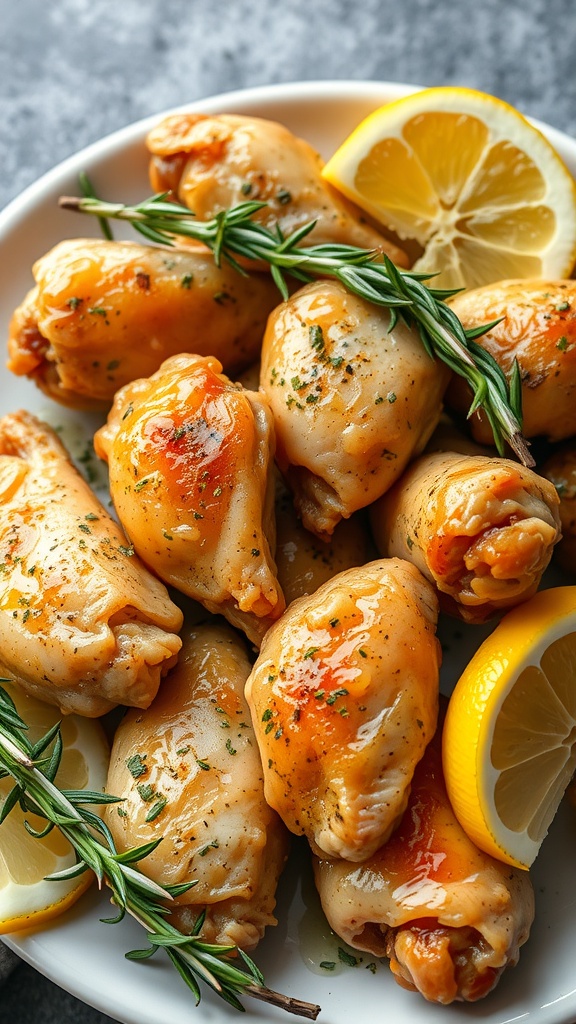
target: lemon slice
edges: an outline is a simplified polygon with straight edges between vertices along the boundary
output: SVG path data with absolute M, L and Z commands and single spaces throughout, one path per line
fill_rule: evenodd
M 420 91 L 382 107 L 366 118 L 338 149 L 322 171 L 327 180 L 386 227 L 395 231 L 401 240 L 417 243 L 419 255 L 412 269 L 439 273 L 434 282 L 437 287 L 473 287 L 507 278 L 534 277 L 558 278 L 569 277 L 576 257 L 576 192 L 573 178 L 548 140 L 515 109 L 493 96 L 465 88 L 443 87 Z
M 0 933 L 12 932 L 44 923 L 59 915 L 76 901 L 92 882 L 94 875 L 89 871 L 78 877 L 63 881 L 46 881 L 45 876 L 64 869 L 75 863 L 75 855 L 69 843 L 56 827 L 43 839 L 34 838 L 25 830 L 24 819 L 38 831 L 45 827 L 46 821 L 35 815 L 24 812 L 16 805 L 0 826 Z M 109 757 L 108 744 L 101 725 L 97 720 L 68 715 L 63 719 L 61 729 L 64 748 L 60 766 L 55 781 L 59 788 L 104 790 Z M 13 684 L 2 682 L 2 686 L 13 699 L 20 715 L 29 726 L 28 738 L 35 743 L 60 717 L 58 709 L 25 695 Z M 4 799 L 12 787 L 11 779 L 2 779 L 0 783 L 0 800 Z
M 475 844 L 498 859 L 526 869 L 534 860 L 576 766 L 576 587 L 563 587 L 543 591 L 505 616 L 475 654 L 456 685 L 448 706 L 443 736 L 443 759 L 448 793 L 458 820 Z

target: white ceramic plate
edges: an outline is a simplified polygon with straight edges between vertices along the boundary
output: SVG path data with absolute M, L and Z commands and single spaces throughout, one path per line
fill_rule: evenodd
M 338 960 L 337 943 L 324 923 L 313 891 L 304 844 L 296 844 L 296 852 L 280 886 L 277 928 L 270 931 L 255 955 L 270 987 L 322 1005 L 320 1020 L 330 1024 L 346 1024 L 361 1017 L 363 1024 L 431 1024 L 449 1019 L 454 1024 L 464 1024 L 476 1019 L 493 1024 L 508 1024 L 520 1020 L 535 1024 L 567 1024 L 576 1018 L 576 891 L 574 870 L 576 826 L 568 807 L 562 807 L 533 872 L 537 903 L 536 923 L 517 968 L 506 973 L 495 992 L 479 1004 L 442 1008 L 425 1003 L 417 994 L 405 992 L 396 985 L 385 962 L 379 963 L 374 974 L 367 968 L 372 958 L 365 956 L 355 968 L 340 964 L 329 974 L 318 967 L 321 960 Z M 170 1024 L 197 1019 L 207 1024 L 229 1024 L 238 1014 L 207 991 L 200 1008 L 195 1011 L 191 995 L 162 954 L 143 963 L 124 960 L 124 951 L 144 945 L 141 929 L 130 920 L 114 926 L 100 924 L 98 918 L 111 915 L 106 897 L 93 890 L 50 928 L 8 936 L 7 943 L 38 970 L 81 999 L 125 1024 Z M 102 197 L 132 202 L 149 194 L 144 136 L 157 116 L 112 135 L 68 160 L 40 180 L 0 214 L 0 324 L 5 338 L 10 314 L 32 283 L 31 263 L 63 237 L 99 233 L 94 221 L 58 210 L 56 200 L 61 193 L 78 194 L 78 172 L 88 171 Z M 411 87 L 384 83 L 322 82 L 262 88 L 223 95 L 193 105 L 196 110 L 246 113 L 281 120 L 328 156 L 365 114 L 389 99 L 405 94 Z M 0 414 L 25 406 L 55 424 L 67 425 L 67 439 L 83 436 L 87 421 L 48 402 L 30 383 L 11 377 L 0 365 Z M 468 645 L 448 627 L 443 688 L 449 689 L 469 655 Z M 576 173 L 576 143 L 553 129 L 543 129 L 572 169 Z M 247 1014 L 263 1023 L 290 1019 L 285 1014 L 246 998 Z

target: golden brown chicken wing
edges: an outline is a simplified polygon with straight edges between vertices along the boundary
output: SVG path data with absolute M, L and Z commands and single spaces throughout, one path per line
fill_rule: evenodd
M 267 274 L 244 276 L 225 264 L 219 269 L 209 254 L 114 241 L 75 239 L 61 242 L 33 266 L 36 285 L 12 316 L 9 341 L 9 369 L 16 374 L 30 376 L 52 399 L 80 408 L 109 407 L 116 390 L 130 381 L 155 372 L 165 358 L 183 351 L 215 356 L 231 373 L 244 368 L 258 356 L 267 316 L 279 300 L 278 291 Z
M 576 442 L 569 442 L 563 445 L 550 455 L 539 469 L 542 475 L 550 481 L 555 488 L 559 498 L 559 511 L 561 526 L 561 538 L 555 550 L 558 561 L 562 567 L 572 573 L 576 573 Z
M 541 435 L 552 441 L 561 440 L 576 434 L 576 415 L 574 409 L 576 398 L 576 281 L 510 280 L 488 285 L 456 295 L 449 303 L 467 329 L 502 318 L 502 322 L 478 339 L 478 343 L 494 357 L 508 376 L 516 359 L 519 365 L 522 380 L 523 434 L 529 438 Z M 472 400 L 461 378 L 454 378 L 447 395 L 448 402 L 460 413 L 466 413 Z M 492 444 L 491 428 L 482 413 L 475 413 L 471 419 L 473 436 L 482 444 Z
M 477 849 L 461 828 L 449 804 L 442 773 L 440 737 L 438 733 L 415 770 L 408 805 L 401 822 L 391 839 L 362 865 L 332 860 L 315 860 L 315 878 L 324 911 L 333 930 L 348 944 L 377 956 L 388 956 L 395 979 L 404 988 L 420 991 L 426 999 L 443 1004 L 458 1000 L 476 1001 L 492 990 L 504 969 L 517 963 L 520 947 L 527 939 L 534 915 L 534 895 L 528 873 L 503 864 Z
M 207 115 L 195 113 L 183 113 L 167 117 L 149 133 L 147 143 L 151 154 L 150 175 L 152 186 L 158 192 L 171 191 L 202 220 L 209 220 L 222 210 L 251 199 L 269 204 L 255 217 L 272 229 L 279 226 L 286 236 L 307 223 L 315 222 L 314 230 L 306 237 L 305 244 L 342 243 L 385 251 L 399 266 L 407 266 L 407 260 L 403 251 L 366 223 L 361 212 L 323 179 L 320 172 L 324 163 L 318 153 L 305 141 L 296 137 L 283 125 L 260 118 L 237 115 Z
M 195 880 L 195 886 L 177 900 L 169 920 L 186 933 L 191 931 L 200 912 L 207 910 L 201 934 L 204 941 L 237 945 L 246 950 L 254 948 L 268 925 L 273 925 L 276 886 L 288 852 L 288 835 L 280 820 L 264 801 L 261 764 L 243 692 L 250 665 L 243 642 L 227 625 L 206 623 L 184 629 L 184 643 L 177 667 L 170 673 L 157 697 L 147 712 L 128 712 L 115 732 L 106 791 L 123 797 L 123 804 L 107 806 L 106 819 L 120 852 L 163 836 L 160 845 L 146 859 L 146 874 L 161 884 L 179 884 Z
M 277 624 L 269 630 L 245 688 L 264 766 L 266 800 L 276 809 L 292 833 L 306 835 L 315 853 L 357 861 L 365 860 L 389 837 L 405 807 L 413 771 L 436 727 L 440 649 L 435 634 L 437 604 L 431 587 L 411 564 L 391 558 L 340 573 L 313 594 L 293 602 Z
M 400 323 L 390 333 L 388 312 L 352 295 L 339 282 L 323 280 L 302 288 L 270 315 L 262 349 L 261 386 L 268 397 L 274 415 L 277 438 L 277 460 L 294 493 L 296 506 L 306 528 L 328 541 L 337 523 L 380 497 L 402 473 L 409 460 L 423 449 L 439 419 L 443 394 L 450 373 L 445 366 L 427 355 L 416 332 Z
M 183 355 L 169 358 L 153 376 L 128 385 L 118 393 L 107 422 L 95 435 L 95 451 L 109 463 L 111 495 L 120 519 L 137 552 L 160 578 L 203 604 L 210 611 L 222 614 L 258 644 L 269 625 L 282 613 L 284 602 L 271 552 L 274 538 L 273 479 L 269 471 L 274 451 L 274 433 L 271 413 L 263 397 L 231 383 L 221 372 L 222 366 L 215 358 Z
M 91 718 L 102 714 L 118 703 L 145 708 L 155 696 L 162 675 L 174 664 L 182 642 L 176 634 L 182 624 L 182 613 L 171 601 L 164 586 L 145 569 L 122 533 L 68 459 L 67 453 L 53 431 L 28 413 L 20 412 L 0 419 L 0 673 L 10 675 L 27 692 L 61 708 L 64 713 L 75 712 Z
M 437 587 L 442 608 L 470 622 L 481 622 L 501 609 L 513 606 L 535 594 L 560 534 L 557 495 L 552 485 L 533 471 L 507 459 L 462 455 L 452 452 L 438 452 L 421 456 L 411 465 L 398 483 L 371 508 L 372 531 L 381 555 L 407 558 Z

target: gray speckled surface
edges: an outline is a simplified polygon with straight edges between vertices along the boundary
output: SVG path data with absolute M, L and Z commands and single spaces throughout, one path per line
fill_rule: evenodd
M 0 39 L 0 207 L 43 172 L 89 142 L 144 115 L 220 91 L 252 85 L 315 78 L 372 78 L 428 85 L 458 83 L 492 91 L 527 112 L 569 132 L 576 132 L 576 86 L 572 0 L 363 0 L 362 4 L 339 0 L 139 0 L 0 0 L 2 31 Z
M 378 79 L 427 85 L 462 84 L 493 92 L 528 113 L 576 135 L 576 76 L 574 72 L 574 0 L 363 0 L 362 4 L 341 0 L 20 0 L 0 0 L 0 208 L 49 168 L 88 143 L 140 117 L 217 92 L 254 85 L 307 79 Z M 0 1024 L 104 1024 L 108 1019 L 52 985 L 26 965 L 17 965 L 3 985 L 0 1001 Z M 0 976 L 14 962 L 0 953 Z

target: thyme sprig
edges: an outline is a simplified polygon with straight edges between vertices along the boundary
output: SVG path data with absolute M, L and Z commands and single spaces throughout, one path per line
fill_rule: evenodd
M 104 919 L 104 923 L 116 924 L 128 913 L 146 930 L 149 946 L 125 954 L 131 960 L 147 959 L 162 947 L 198 1002 L 201 998 L 199 982 L 203 982 L 237 1010 L 245 1010 L 237 994 L 247 995 L 275 1005 L 289 1012 L 315 1020 L 321 1007 L 276 992 L 266 987 L 261 972 L 250 957 L 233 945 L 214 945 L 198 938 L 205 917 L 200 913 L 192 935 L 184 935 L 168 921 L 169 903 L 197 883 L 160 886 L 134 866 L 157 848 L 159 839 L 121 853 L 117 852 L 112 836 L 105 822 L 88 806 L 118 802 L 120 798 L 102 793 L 80 790 L 60 790 L 54 782 L 64 748 L 58 723 L 34 744 L 27 737 L 28 728 L 7 691 L 0 685 L 0 779 L 11 777 L 15 784 L 4 800 L 0 812 L 0 825 L 17 803 L 27 813 L 34 814 L 45 820 L 47 825 L 38 831 L 25 821 L 28 832 L 38 838 L 45 836 L 56 826 L 68 840 L 76 853 L 77 862 L 67 869 L 46 877 L 50 880 L 69 879 L 92 869 L 100 885 L 109 886 L 118 912 L 115 917 Z
M 475 341 L 495 324 L 467 330 L 445 300 L 459 290 L 438 289 L 424 283 L 434 276 L 398 269 L 385 254 L 381 260 L 375 251 L 339 244 L 325 244 L 306 247 L 301 244 L 315 225 L 312 221 L 285 237 L 278 225 L 274 231 L 252 219 L 267 204 L 249 201 L 223 211 L 209 221 L 198 221 L 189 209 L 172 201 L 167 193 L 153 196 L 134 206 L 102 201 L 91 194 L 83 198 L 60 197 L 61 207 L 97 216 L 103 226 L 110 219 L 127 221 L 148 240 L 155 243 L 172 245 L 179 236 L 203 242 L 212 252 L 217 263 L 225 260 L 243 274 L 247 271 L 238 259 L 267 263 L 283 297 L 288 298 L 287 274 L 303 282 L 326 276 L 338 279 L 349 290 L 364 299 L 390 310 L 390 330 L 400 317 L 409 326 L 416 326 L 425 349 L 431 357 L 440 359 L 468 383 L 473 396 L 468 416 L 482 408 L 490 424 L 498 451 L 504 455 L 506 442 L 524 465 L 534 465 L 522 432 L 520 373 L 516 363 L 509 383 L 494 358 Z

